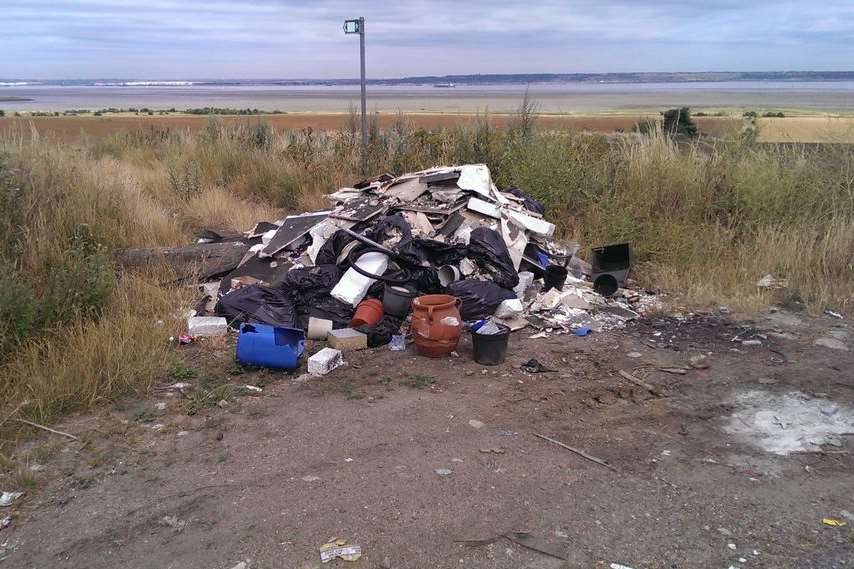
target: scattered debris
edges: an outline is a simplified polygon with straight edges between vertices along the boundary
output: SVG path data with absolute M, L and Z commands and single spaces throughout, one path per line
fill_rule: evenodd
M 25 494 L 22 492 L 13 492 L 3 491 L 0 495 L 0 507 L 8 507 L 19 498 Z
M 832 518 L 823 518 L 821 522 L 825 525 L 833 527 L 843 527 L 848 525 L 848 523 L 844 521 L 838 519 Z
M 194 338 L 205 337 L 213 337 L 222 336 L 226 334 L 228 330 L 228 323 L 225 317 L 192 316 L 187 320 L 188 332 L 189 336 Z
M 563 544 L 558 545 L 552 544 L 527 532 L 514 531 L 488 538 L 482 539 L 458 539 L 454 542 L 466 544 L 470 547 L 477 547 L 492 544 L 502 539 L 506 539 L 522 547 L 562 560 L 568 559 L 565 553 Z
M 405 351 L 406 347 L 405 335 L 400 334 L 393 334 L 389 345 L 390 351 Z
M 631 382 L 648 391 L 654 395 L 658 397 L 664 397 L 661 391 L 656 388 L 648 383 L 627 372 L 623 370 L 619 370 L 619 374 L 624 378 Z
M 506 450 L 499 448 L 482 448 L 478 451 L 485 454 L 493 453 L 491 454 L 505 454 Z
M 473 428 L 477 429 L 481 429 L 484 425 L 484 423 L 480 421 L 475 419 L 468 420 L 468 424 Z
M 618 470 L 607 462 L 586 453 L 585 452 L 567 445 L 559 441 L 534 432 L 534 436 L 542 439 L 562 447 L 590 461 L 605 467 L 615 472 L 619 472 Z
M 788 280 L 784 278 L 778 278 L 768 273 L 757 281 L 756 286 L 758 288 L 775 290 L 787 288 L 788 286 Z
M 557 372 L 558 370 L 550 368 L 546 366 L 534 358 L 532 358 L 520 366 L 522 370 L 531 373 L 542 373 Z
M 824 310 L 824 314 L 840 320 L 844 319 L 843 315 L 837 312 L 833 311 L 829 309 L 825 309 L 827 310 Z
M 628 566 L 616 563 L 612 563 L 609 565 L 610 569 L 632 569 L 634 568 Z
M 438 469 L 434 469 L 434 471 L 437 475 L 442 476 L 447 476 L 451 475 L 453 471 L 449 469 L 444 468 L 440 468 Z
M 1 530 L 11 525 L 12 520 L 12 516 L 5 516 L 7 517 L 0 518 L 0 530 Z
M 186 527 L 187 523 L 185 520 L 181 520 L 176 516 L 167 515 L 167 516 L 162 517 L 160 521 L 162 525 L 172 528 L 176 534 L 180 532 Z
M 358 545 L 347 545 L 347 540 L 334 538 L 325 543 L 319 547 L 321 563 L 327 563 L 337 558 L 347 561 L 356 561 L 362 557 L 362 548 Z
M 317 376 L 325 375 L 344 364 L 342 351 L 326 347 L 321 350 L 309 358 L 308 363 L 308 373 Z
M 850 351 L 849 347 L 842 341 L 838 339 L 830 337 L 821 337 L 823 338 L 816 339 L 813 343 L 814 345 L 831 349 L 842 351 Z
M 677 375 L 686 375 L 688 371 L 688 368 L 676 367 L 659 367 L 658 370 L 667 373 Z

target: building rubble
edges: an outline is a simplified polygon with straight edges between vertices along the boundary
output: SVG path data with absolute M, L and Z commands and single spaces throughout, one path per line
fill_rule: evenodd
M 656 301 L 649 293 L 623 288 L 629 268 L 628 246 L 624 244 L 593 249 L 590 265 L 578 257 L 578 244 L 554 239 L 555 225 L 544 219 L 544 206 L 519 188 L 498 189 L 485 164 L 439 167 L 397 176 L 384 174 L 329 193 L 327 210 L 293 215 L 275 222 L 262 221 L 237 239 L 250 247 L 241 261 L 223 265 L 203 275 L 200 289 L 205 296 L 195 306 L 197 317 L 214 316 L 225 318 L 230 328 L 239 331 L 243 324 L 253 324 L 253 333 L 266 326 L 307 331 L 309 339 L 323 340 L 332 331 L 350 327 L 366 336 L 366 342 L 351 338 L 355 345 L 380 346 L 407 332 L 411 299 L 424 295 L 446 294 L 455 297 L 462 320 L 470 323 L 490 318 L 518 333 L 538 336 L 573 333 L 581 328 L 597 331 L 619 328 Z M 204 242 L 222 240 L 214 232 L 206 232 Z

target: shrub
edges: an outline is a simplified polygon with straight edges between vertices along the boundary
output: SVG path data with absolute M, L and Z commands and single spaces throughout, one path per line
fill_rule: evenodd
M 671 109 L 664 112 L 662 122 L 663 132 L 669 136 L 696 137 L 698 134 L 698 129 L 691 116 L 690 110 L 687 106 L 677 109 Z

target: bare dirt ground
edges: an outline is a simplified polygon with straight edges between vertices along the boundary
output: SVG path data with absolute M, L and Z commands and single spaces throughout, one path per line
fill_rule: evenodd
M 106 116 L 0 118 L 0 134 L 30 137 L 33 129 L 43 135 L 50 135 L 67 142 L 78 140 L 82 135 L 97 141 L 118 132 L 148 128 L 164 128 L 198 130 L 204 128 L 210 119 L 205 116 L 179 115 L 156 116 L 114 115 Z M 343 113 L 293 113 L 287 114 L 252 116 L 224 116 L 220 118 L 227 123 L 250 124 L 261 120 L 278 130 L 297 130 L 307 128 L 322 130 L 340 130 L 347 127 L 349 116 Z M 538 123 L 545 129 L 572 129 L 603 133 L 612 133 L 618 130 L 630 132 L 636 123 L 659 115 L 653 113 L 645 115 L 633 114 L 615 116 L 542 115 Z M 405 114 L 412 127 L 429 129 L 448 128 L 461 124 L 472 123 L 478 118 L 476 114 L 426 113 Z M 728 132 L 737 131 L 741 125 L 740 119 L 725 117 L 697 117 L 697 122 L 702 132 L 718 136 Z M 379 117 L 380 127 L 387 128 L 399 119 L 397 113 L 380 113 Z M 491 122 L 498 127 L 504 127 L 512 119 L 511 115 L 490 114 Z
M 797 440 L 802 417 L 773 407 L 779 397 L 820 408 L 819 420 L 846 424 L 854 405 L 854 355 L 849 321 L 772 313 L 748 322 L 729 322 L 713 316 L 646 319 L 620 331 L 577 337 L 528 338 L 528 330 L 513 334 L 507 363 L 489 369 L 472 362 L 470 340 L 464 339 L 457 358 L 433 360 L 384 348 L 348 354 L 349 365 L 319 380 L 263 371 L 247 372 L 233 367 L 229 342 L 208 342 L 183 349 L 188 364 L 177 376 L 194 384 L 183 396 L 172 389 L 92 415 L 73 417 L 56 428 L 79 435 L 79 442 L 53 435 L 29 443 L 30 462 L 42 464 L 36 487 L 1 514 L 13 514 L 11 526 L 0 531 L 0 566 L 19 568 L 185 568 L 230 569 L 242 561 L 252 568 L 320 568 L 318 547 L 334 536 L 362 546 L 365 555 L 357 562 L 332 561 L 330 565 L 374 568 L 469 567 L 512 568 L 607 568 L 614 562 L 638 569 L 688 567 L 842 568 L 854 566 L 854 463 L 851 432 L 816 442 L 811 451 L 776 454 L 766 449 L 778 440 Z M 503 538 L 476 547 L 458 540 L 489 540 L 511 531 L 530 532 L 533 547 L 550 550 L 554 557 Z M 709 367 L 673 376 L 658 367 L 684 365 L 697 354 L 708 354 Z M 614 471 L 533 435 L 545 434 L 610 463 Z M 518 367 L 532 356 L 559 371 L 530 375 Z M 626 369 L 659 390 L 661 398 L 619 376 Z M 836 339 L 836 349 L 813 345 L 817 338 Z M 822 524 L 823 517 L 847 522 L 842 528 Z M 244 384 L 262 385 L 261 394 L 237 388 Z M 759 422 L 772 430 L 754 439 Z M 743 407 L 746 393 L 755 407 Z

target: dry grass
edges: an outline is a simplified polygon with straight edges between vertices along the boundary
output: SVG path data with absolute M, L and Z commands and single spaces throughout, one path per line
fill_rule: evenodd
M 22 413 L 36 422 L 49 423 L 67 410 L 90 406 L 130 392 L 145 391 L 174 362 L 175 352 L 167 339 L 184 325 L 175 318 L 181 301 L 187 301 L 186 294 L 179 290 L 165 290 L 151 283 L 151 279 L 141 276 L 131 276 L 122 280 L 100 318 L 96 320 L 78 320 L 60 329 L 54 330 L 22 347 L 4 367 L 0 385 L 9 402 L 29 401 Z
M 251 228 L 259 221 L 274 221 L 283 217 L 283 211 L 257 202 L 241 199 L 223 188 L 213 187 L 205 190 L 189 199 L 182 213 L 182 217 L 192 226 L 229 230 L 237 232 L 241 232 Z
M 672 291 L 692 307 L 725 304 L 736 310 L 753 311 L 775 302 L 801 302 L 810 309 L 852 310 L 854 291 L 854 149 L 841 144 L 810 147 L 758 145 L 738 139 L 677 143 L 658 133 L 610 138 L 569 131 L 546 131 L 535 128 L 498 130 L 486 116 L 462 126 L 432 131 L 416 128 L 401 116 L 385 132 L 373 128 L 366 173 L 411 171 L 439 164 L 478 162 L 489 163 L 498 186 L 517 185 L 542 200 L 563 235 L 590 244 L 630 240 L 638 263 L 636 274 L 644 284 Z M 326 207 L 322 194 L 363 177 L 356 132 L 276 131 L 260 123 L 230 125 L 212 120 L 197 132 L 149 129 L 73 146 L 52 142 L 31 131 L 0 139 L 0 165 L 22 192 L 11 192 L 20 208 L 5 218 L 0 236 L 16 236 L 0 250 L 0 260 L 12 267 L 17 280 L 31 287 L 35 299 L 45 294 L 45 279 L 70 261 L 67 244 L 84 224 L 98 241 L 110 248 L 187 243 L 199 227 L 238 231 L 292 212 Z M 163 289 L 152 284 L 168 279 L 129 275 L 117 281 L 66 325 L 33 334 L 2 365 L 0 385 L 9 405 L 30 401 L 24 412 L 38 421 L 51 421 L 68 409 L 83 408 L 128 392 L 145 389 L 171 366 L 173 351 L 166 339 L 182 325 L 169 317 L 189 301 L 185 291 Z M 789 290 L 774 294 L 757 290 L 754 283 L 767 272 L 789 280 Z

